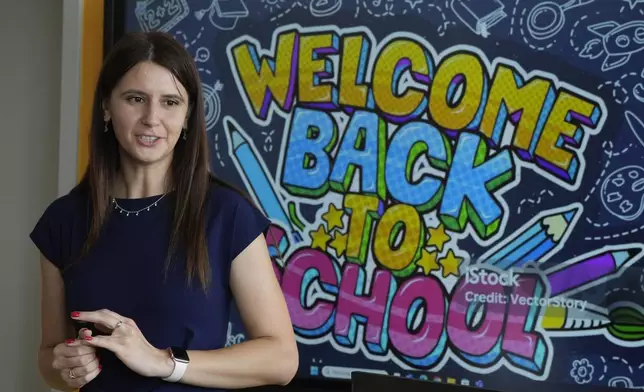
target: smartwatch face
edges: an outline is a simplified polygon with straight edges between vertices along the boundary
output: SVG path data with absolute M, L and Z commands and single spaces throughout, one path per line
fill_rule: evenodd
M 172 347 L 171 349 L 173 357 L 178 361 L 183 362 L 189 362 L 189 357 L 186 350 L 182 348 L 178 347 Z

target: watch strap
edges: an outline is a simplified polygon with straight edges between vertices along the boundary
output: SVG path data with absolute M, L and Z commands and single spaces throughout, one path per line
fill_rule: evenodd
M 188 366 L 189 361 L 180 360 L 176 358 L 171 347 L 168 350 L 171 356 L 174 366 L 172 373 L 168 376 L 162 379 L 163 381 L 172 382 L 177 382 L 181 380 Z

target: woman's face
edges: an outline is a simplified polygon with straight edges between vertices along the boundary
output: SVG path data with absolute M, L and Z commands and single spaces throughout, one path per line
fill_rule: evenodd
M 187 91 L 169 70 L 155 63 L 147 61 L 138 64 L 126 73 L 112 92 L 108 102 L 105 106 L 105 120 L 110 121 L 121 148 L 122 158 L 127 158 L 133 163 L 146 165 L 169 161 L 172 159 L 172 152 L 182 133 L 182 129 L 187 126 L 188 107 L 189 103 Z

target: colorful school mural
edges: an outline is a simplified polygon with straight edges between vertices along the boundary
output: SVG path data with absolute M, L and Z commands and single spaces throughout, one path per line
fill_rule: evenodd
M 214 172 L 244 187 L 273 223 L 268 238 L 275 269 L 288 305 L 301 349 L 300 375 L 347 379 L 352 369 L 450 379 L 491 385 L 529 380 L 644 388 L 644 362 L 637 353 L 644 344 L 644 273 L 642 268 L 644 193 L 644 72 L 644 0 L 343 0 L 171 1 L 130 1 L 126 24 L 130 30 L 170 31 L 194 56 L 202 76 Z M 240 322 L 236 317 L 230 323 L 230 344 L 244 340 Z

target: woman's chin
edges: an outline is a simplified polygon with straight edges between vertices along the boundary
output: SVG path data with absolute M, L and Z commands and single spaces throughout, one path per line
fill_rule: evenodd
M 127 154 L 129 159 L 133 164 L 146 165 L 146 166 L 164 162 L 170 160 L 172 154 L 166 154 L 166 152 L 159 149 L 152 150 L 147 148 L 145 149 L 140 149 L 136 148 L 132 153 Z

